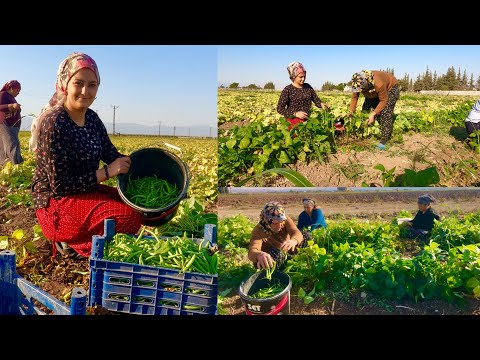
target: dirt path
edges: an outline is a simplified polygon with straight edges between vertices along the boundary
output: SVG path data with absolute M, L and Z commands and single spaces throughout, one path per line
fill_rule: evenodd
M 383 164 L 387 171 L 395 167 L 396 179 L 405 172 L 405 169 L 422 170 L 431 166 L 436 166 L 440 177 L 439 185 L 448 187 L 465 186 L 480 186 L 480 157 L 463 143 L 452 136 L 432 135 L 427 136 L 419 133 L 415 133 L 410 135 L 404 134 L 402 143 L 391 143 L 385 151 L 375 149 L 376 142 L 371 139 L 351 141 L 360 149 L 369 149 L 360 151 L 348 150 L 341 143 L 346 144 L 346 140 L 339 140 L 339 153 L 330 155 L 327 163 L 321 163 L 314 161 L 308 164 L 300 161 L 289 167 L 299 172 L 317 187 L 336 186 L 361 186 L 363 181 L 371 186 L 383 186 L 380 170 L 373 169 L 376 164 Z M 266 186 L 290 187 L 292 183 L 283 177 L 276 176 L 267 180 Z
M 452 212 L 464 213 L 480 211 L 480 188 L 472 188 L 461 190 L 440 190 L 432 188 L 415 191 L 398 191 L 375 193 L 358 193 L 350 192 L 331 193 L 319 192 L 307 193 L 303 192 L 283 194 L 279 193 L 245 194 L 219 194 L 218 203 L 218 215 L 220 219 L 238 214 L 242 214 L 253 220 L 257 220 L 262 206 L 267 202 L 273 200 L 279 201 L 285 206 L 287 213 L 295 221 L 303 210 L 302 199 L 308 197 L 315 199 L 324 214 L 327 218 L 340 216 L 349 217 L 370 217 L 374 216 L 391 217 L 402 210 L 408 210 L 412 212 L 417 210 L 416 201 L 418 196 L 427 192 L 433 195 L 438 201 L 432 206 L 440 215 Z

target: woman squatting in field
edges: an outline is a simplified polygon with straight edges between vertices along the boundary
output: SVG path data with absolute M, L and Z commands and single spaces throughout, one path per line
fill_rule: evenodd
M 352 95 L 350 105 L 350 113 L 353 114 L 356 108 L 360 92 L 364 95 L 365 99 L 362 107 L 362 111 L 368 111 L 373 110 L 368 119 L 367 124 L 370 125 L 377 119 L 379 123 L 381 132 L 381 137 L 380 142 L 376 147 L 382 150 L 385 149 L 385 145 L 390 139 L 393 133 L 394 119 L 393 114 L 395 105 L 398 100 L 400 92 L 397 79 L 391 74 L 387 72 L 372 70 L 364 70 L 354 74 L 351 81 L 352 91 Z
M 301 231 L 305 241 L 309 241 L 312 237 L 311 232 L 316 229 L 321 227 L 326 228 L 327 226 L 322 210 L 318 207 L 313 199 L 306 198 L 302 200 L 304 211 L 300 213 L 297 226 L 300 231 Z
M 277 105 L 277 112 L 281 114 L 290 124 L 288 129 L 290 130 L 297 124 L 306 121 L 310 113 L 311 103 L 314 102 L 317 107 L 325 109 L 329 106 L 320 100 L 314 89 L 307 83 L 305 83 L 306 75 L 306 71 L 301 63 L 297 62 L 291 62 L 287 68 L 291 82 L 293 83 L 283 89 Z
M 252 230 L 249 248 L 248 257 L 258 269 L 270 268 L 275 260 L 277 269 L 281 269 L 287 259 L 287 253 L 291 255 L 295 254 L 296 248 L 305 246 L 306 244 L 300 231 L 289 216 L 286 215 L 284 208 L 276 201 L 265 204 L 260 214 L 260 221 Z
M 104 219 L 115 219 L 117 233 L 136 233 L 143 222 L 143 216 L 122 202 L 117 189 L 100 184 L 110 178 L 129 171 L 131 159 L 119 153 L 109 138 L 104 124 L 95 112 L 89 108 L 95 99 L 100 82 L 100 77 L 96 63 L 90 56 L 77 52 L 71 54 L 60 64 L 57 74 L 56 89 L 52 98 L 32 124 L 32 134 L 29 144 L 31 149 L 36 152 L 36 166 L 32 183 L 33 203 L 39 223 L 46 238 L 53 241 L 53 257 L 57 250 L 63 255 L 69 255 L 76 258 L 90 256 L 92 236 L 103 234 Z M 107 165 L 99 169 L 100 159 Z

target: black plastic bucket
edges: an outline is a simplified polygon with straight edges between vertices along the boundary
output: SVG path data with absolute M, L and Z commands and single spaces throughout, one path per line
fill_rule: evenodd
M 131 160 L 131 165 L 128 174 L 121 174 L 117 176 L 117 186 L 120 196 L 125 203 L 132 208 L 143 213 L 146 225 L 157 226 L 166 223 L 172 219 L 175 215 L 181 200 L 187 197 L 189 182 L 189 171 L 187 165 L 176 155 L 166 150 L 158 148 L 144 148 L 133 152 L 130 156 Z M 130 176 L 135 179 L 152 176 L 154 175 L 171 183 L 176 185 L 180 192 L 179 196 L 171 203 L 164 207 L 152 209 L 139 206 L 131 202 L 124 194 Z
M 275 270 L 270 281 L 265 278 L 266 272 L 263 270 L 254 274 L 241 284 L 239 288 L 239 294 L 245 309 L 246 315 L 288 315 L 290 312 L 290 292 L 292 284 L 289 276 L 282 272 Z M 250 297 L 249 295 L 253 294 L 260 289 L 270 285 L 268 284 L 278 279 L 283 286 L 285 286 L 284 290 L 273 297 L 260 299 Z

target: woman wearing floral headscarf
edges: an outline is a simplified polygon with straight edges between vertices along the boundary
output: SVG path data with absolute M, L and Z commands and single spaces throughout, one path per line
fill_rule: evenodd
M 21 91 L 21 84 L 16 80 L 11 80 L 2 87 L 0 91 L 0 165 L 9 160 L 14 164 L 19 164 L 23 162 L 18 134 L 20 129 L 21 121 L 21 107 L 15 99 Z
M 286 259 L 286 254 L 294 254 L 297 247 L 302 247 L 304 244 L 302 235 L 290 217 L 286 215 L 283 207 L 277 202 L 268 202 L 263 208 L 260 214 L 260 221 L 252 231 L 249 248 L 248 257 L 258 269 L 273 267 L 273 261 L 277 262 L 277 268 L 280 268 Z
M 291 62 L 287 68 L 291 82 L 293 83 L 284 88 L 280 96 L 277 106 L 277 112 L 281 114 L 290 124 L 289 129 L 290 130 L 297 124 L 306 121 L 310 113 L 311 103 L 314 102 L 316 106 L 323 109 L 328 108 L 328 105 L 320 100 L 314 89 L 307 83 L 305 83 L 306 71 L 302 64 L 298 62 Z
M 368 119 L 367 124 L 372 124 L 377 117 L 380 126 L 381 134 L 380 143 L 376 146 L 381 150 L 385 149 L 385 145 L 392 136 L 394 121 L 393 113 L 395 105 L 399 97 L 400 92 L 397 79 L 391 74 L 387 72 L 372 70 L 364 70 L 354 74 L 351 81 L 352 89 L 352 95 L 350 105 L 350 112 L 354 114 L 358 101 L 360 92 L 364 95 L 365 100 L 361 110 L 366 111 L 373 110 Z
M 57 250 L 63 255 L 70 255 L 77 258 L 90 255 L 92 236 L 103 233 L 104 220 L 110 218 L 116 220 L 116 233 L 136 233 L 142 224 L 143 216 L 123 203 L 116 188 L 99 184 L 111 177 L 128 172 L 130 165 L 130 158 L 119 153 L 108 137 L 104 124 L 95 112 L 89 108 L 95 99 L 100 82 L 100 77 L 96 63 L 90 56 L 82 53 L 72 53 L 60 65 L 57 73 L 56 92 L 32 125 L 32 136 L 30 140 L 30 148 L 36 151 L 36 167 L 32 181 L 33 203 L 39 223 L 45 236 L 54 243 L 53 257 Z M 100 160 L 107 164 L 99 170 Z

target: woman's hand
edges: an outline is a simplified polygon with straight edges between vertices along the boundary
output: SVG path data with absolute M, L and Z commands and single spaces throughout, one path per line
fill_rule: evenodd
M 273 267 L 274 261 L 270 254 L 269 254 L 265 252 L 259 252 L 257 256 L 257 268 L 262 269 L 269 268 Z
M 307 119 L 308 114 L 305 112 L 303 111 L 299 111 L 295 113 L 294 116 L 303 120 Z
M 287 252 L 291 250 L 292 251 L 296 250 L 295 249 L 295 248 L 298 244 L 296 240 L 292 238 L 287 240 L 282 243 L 280 248 L 284 251 Z
M 21 105 L 17 103 L 13 103 L 15 104 L 9 104 L 8 107 L 11 113 L 12 112 L 16 112 L 20 110 L 21 110 Z
M 372 113 L 369 117 L 367 121 L 367 125 L 372 125 L 370 124 L 374 123 L 375 119 L 375 113 Z
M 122 174 L 126 174 L 129 170 L 131 164 L 131 160 L 130 157 L 126 156 L 125 157 L 117 158 L 115 161 L 108 165 L 109 175 L 111 177 L 118 176 L 116 175 Z

